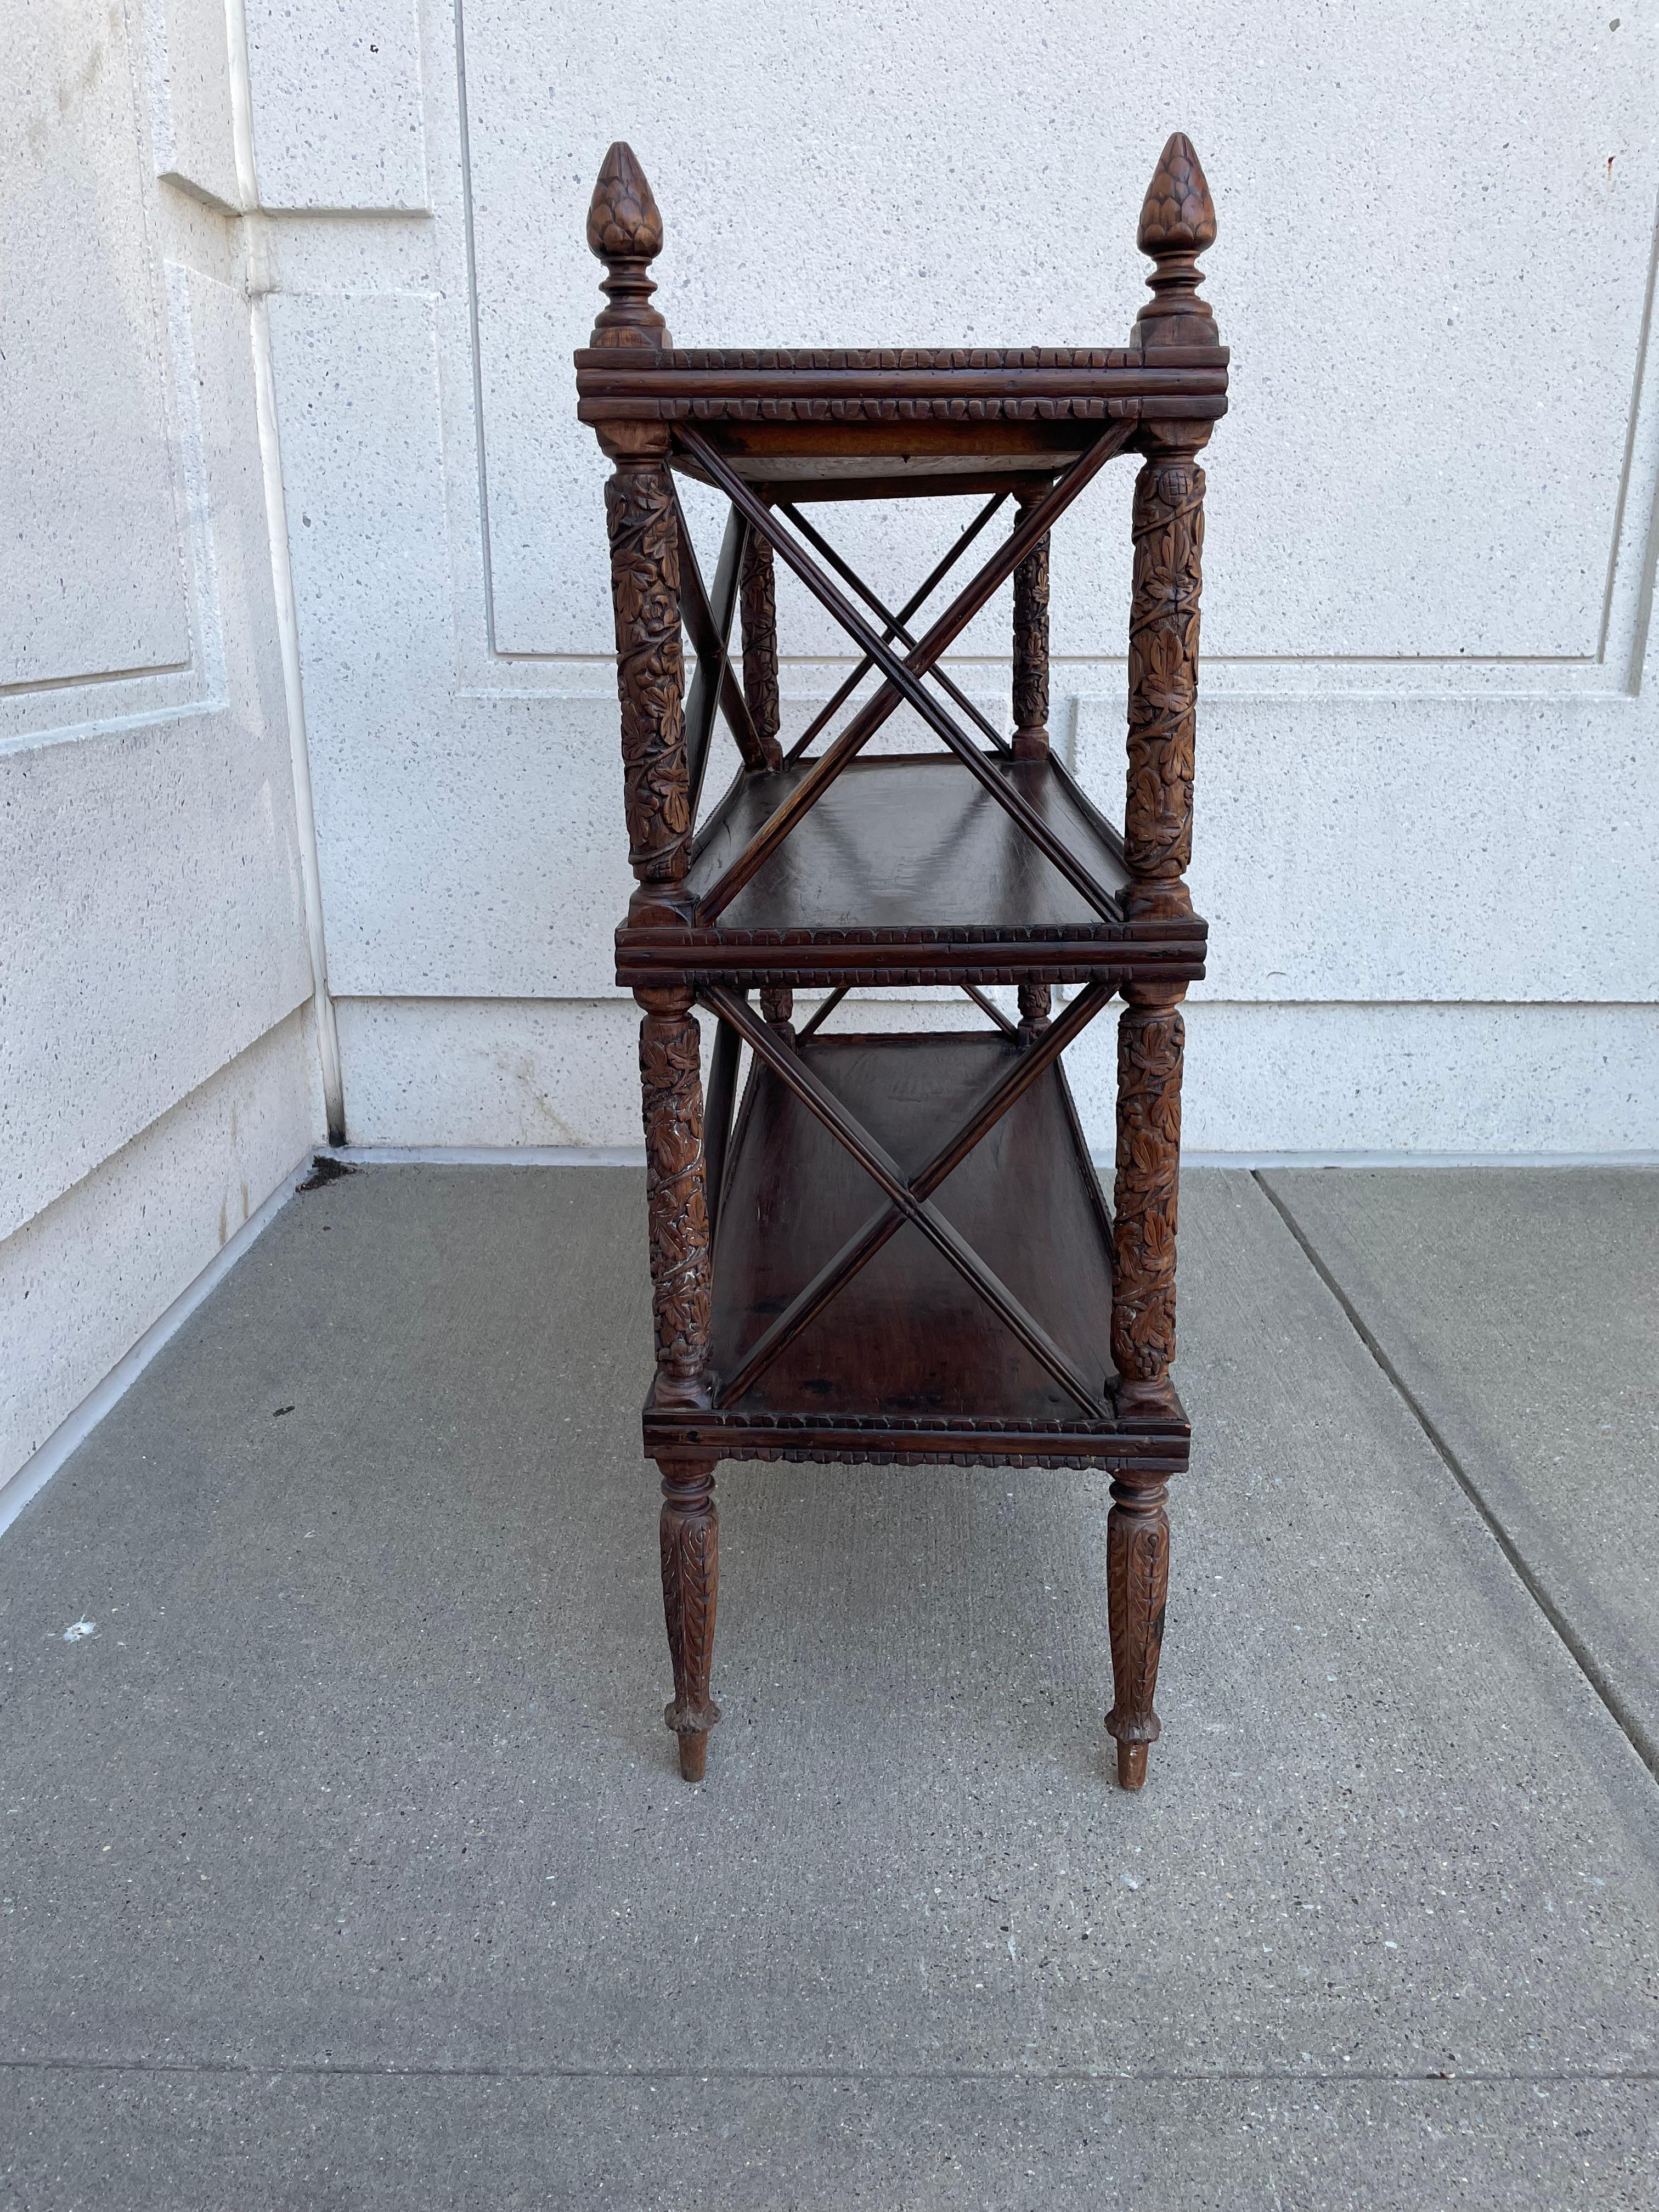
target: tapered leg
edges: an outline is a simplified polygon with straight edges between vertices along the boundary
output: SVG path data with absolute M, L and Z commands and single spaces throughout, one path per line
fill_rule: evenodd
M 1169 1527 L 1165 1508 L 1167 1486 L 1158 1478 L 1140 1485 L 1132 1474 L 1114 1480 L 1108 1526 L 1108 1585 L 1115 1703 L 1104 1723 L 1108 1733 L 1116 1740 L 1118 1784 L 1126 1790 L 1139 1790 L 1145 1782 L 1148 1746 L 1158 1738 L 1161 1727 L 1153 1705 L 1164 1626 L 1169 1560 Z
M 1112 1350 L 1117 1374 L 1116 1408 L 1127 1420 L 1180 1417 L 1170 1374 L 1176 1343 L 1176 1264 L 1183 1024 L 1169 988 L 1132 986 L 1119 1029 L 1118 1144 L 1115 1193 Z M 1135 1790 L 1145 1782 L 1148 1746 L 1160 1733 L 1153 1701 L 1164 1632 L 1169 1553 L 1166 1486 L 1162 1478 L 1125 1469 L 1114 1480 L 1109 1527 L 1108 1576 L 1115 1703 L 1104 1725 L 1117 1741 L 1119 1784 Z
M 659 1460 L 664 1499 L 659 1524 L 665 1612 L 675 1692 L 665 1712 L 665 1725 L 678 1736 L 680 1772 L 690 1782 L 703 1779 L 708 1731 L 721 1718 L 708 1691 L 718 1592 L 718 1513 L 714 1497 L 714 1461 L 664 1458 Z

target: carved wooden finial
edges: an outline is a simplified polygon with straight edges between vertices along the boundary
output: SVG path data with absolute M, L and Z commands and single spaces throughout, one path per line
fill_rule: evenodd
M 1196 258 L 1214 242 L 1217 227 L 1213 203 L 1196 152 L 1184 134 L 1177 132 L 1168 140 L 1142 206 L 1138 232 L 1138 245 L 1158 265 L 1147 281 L 1154 296 L 1144 305 L 1130 341 L 1145 348 L 1217 344 L 1218 336 L 1212 310 L 1197 294 L 1202 277 Z
M 656 287 L 647 273 L 648 264 L 662 249 L 662 221 L 649 185 L 630 147 L 618 141 L 609 148 L 593 193 L 586 233 L 590 250 L 606 264 L 607 273 L 600 286 L 609 300 L 594 325 L 591 343 L 595 347 L 669 347 L 670 338 L 662 314 L 648 303 Z

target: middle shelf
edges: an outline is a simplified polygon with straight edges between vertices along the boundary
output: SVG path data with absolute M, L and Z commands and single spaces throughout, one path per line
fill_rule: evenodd
M 1074 982 L 1103 973 L 1201 977 L 1207 926 L 1194 917 L 1146 922 L 1097 912 L 953 753 L 862 756 L 848 764 L 718 916 L 678 927 L 623 925 L 617 932 L 617 981 L 629 987 L 677 977 L 830 983 L 1014 981 L 1025 975 Z M 1120 841 L 1058 761 L 997 757 L 992 763 L 1115 902 L 1128 884 Z M 694 910 L 811 768 L 808 762 L 738 779 L 699 834 L 681 896 Z

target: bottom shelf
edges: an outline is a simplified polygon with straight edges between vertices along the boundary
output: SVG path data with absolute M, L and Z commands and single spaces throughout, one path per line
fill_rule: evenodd
M 718 1403 L 711 1413 L 646 1408 L 646 1449 L 697 1444 L 728 1458 L 1119 1466 L 1176 1470 L 1187 1464 L 1187 1423 L 1120 1424 L 1109 1396 L 1110 1237 L 1109 1217 L 1059 1064 L 1041 1077 L 939 1189 L 933 1203 L 1082 1372 L 1102 1385 L 1097 1407 L 1086 1413 L 921 1232 L 908 1222 L 733 1405 L 718 1404 L 720 1378 L 734 1376 L 767 1328 L 884 1200 L 878 1187 L 768 1066 L 753 1067 L 732 1139 L 714 1244 L 712 1355 Z M 812 1036 L 799 1048 L 813 1074 L 911 1175 L 1006 1072 L 1020 1049 L 1010 1036 L 994 1033 Z

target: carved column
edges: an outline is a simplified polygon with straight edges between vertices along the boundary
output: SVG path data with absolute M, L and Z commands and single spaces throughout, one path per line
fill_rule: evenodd
M 1191 850 L 1205 475 L 1188 449 L 1161 440 L 1154 442 L 1136 483 L 1133 514 L 1134 554 L 1128 669 L 1127 770 L 1125 819 L 1126 860 L 1133 879 L 1125 908 L 1133 916 L 1171 918 L 1193 911 L 1184 878 Z M 1202 424 L 1191 426 L 1195 440 L 1208 431 Z M 1188 426 L 1164 426 L 1176 436 Z
M 744 695 L 769 769 L 776 770 L 781 764 L 781 750 L 778 739 L 781 718 L 774 554 L 770 543 L 751 527 L 745 544 L 739 587 Z
M 629 860 L 638 881 L 629 915 L 647 921 L 654 909 L 679 920 L 673 893 L 690 865 L 690 798 L 684 720 L 679 550 L 665 423 L 611 418 L 595 427 L 616 471 L 606 488 Z M 696 1411 L 712 1403 L 708 1362 L 712 1273 L 704 1157 L 699 1033 L 690 988 L 637 989 L 642 1016 L 640 1044 L 656 1356 L 653 1406 Z M 718 1526 L 711 1459 L 669 1451 L 658 1456 L 663 1486 L 660 1537 L 665 1608 L 676 1692 L 665 1717 L 678 1739 L 680 1771 L 690 1780 L 703 1777 L 708 1730 L 720 1717 L 708 1692 L 718 1580 Z M 601 288 L 608 297 L 590 341 L 597 348 L 665 349 L 672 342 L 661 315 L 651 304 L 650 262 L 662 248 L 662 219 L 633 152 L 620 142 L 608 150 L 589 210 L 587 243 L 608 270 Z
M 1134 557 L 1129 650 L 1127 776 L 1125 820 L 1126 859 L 1133 878 L 1124 905 L 1131 917 L 1176 918 L 1193 910 L 1183 878 L 1190 855 L 1205 478 L 1194 458 L 1211 434 L 1207 421 L 1148 420 L 1140 440 L 1146 458 L 1135 487 L 1133 524 Z M 1190 141 L 1177 132 L 1167 142 L 1141 210 L 1137 242 L 1156 264 L 1131 341 L 1152 356 L 1168 349 L 1218 344 L 1212 310 L 1199 294 L 1198 255 L 1214 241 L 1217 223 L 1206 182 Z
M 657 1374 L 653 1396 L 656 1405 L 702 1409 L 710 1403 L 707 1365 L 712 1282 L 702 1144 L 702 1096 L 700 1075 L 700 1036 L 689 988 L 638 989 L 635 995 L 644 1011 L 639 1042 L 647 1157 L 648 1225 L 655 1321 Z
M 721 1717 L 708 1690 L 718 1592 L 718 1518 L 711 1459 L 661 1459 L 663 1500 L 659 1520 L 662 1577 L 665 1619 L 673 1674 L 674 1696 L 664 1712 L 666 1725 L 678 1737 L 679 1768 L 684 1778 L 696 1783 L 704 1778 L 708 1731 Z
M 1179 1417 L 1169 1377 L 1175 1349 L 1176 1270 L 1183 1024 L 1177 1003 L 1182 988 L 1132 983 L 1119 1025 L 1116 1170 L 1114 1213 L 1114 1273 L 1110 1348 L 1118 1375 L 1117 1407 L 1122 1417 Z
M 1205 477 L 1194 457 L 1209 435 L 1209 422 L 1172 419 L 1146 422 L 1133 513 L 1134 556 L 1129 649 L 1125 852 L 1132 880 L 1123 903 L 1130 918 L 1174 919 L 1192 913 L 1184 876 L 1190 856 Z M 1176 1274 L 1184 985 L 1132 981 L 1120 1022 L 1111 1342 L 1120 1418 L 1147 1423 L 1181 1418 L 1170 1374 L 1176 1348 Z M 1161 1475 L 1123 1469 L 1113 1481 L 1107 1558 L 1115 1702 L 1104 1725 L 1116 1741 L 1119 1784 L 1139 1790 L 1159 1725 L 1153 1702 L 1164 1626 L 1169 1556 L 1166 1484 Z M 1197 255 L 1213 241 L 1217 225 L 1207 185 L 1190 142 L 1177 133 L 1166 144 L 1141 211 L 1138 243 L 1157 264 L 1131 342 L 1146 350 L 1218 344 L 1212 313 L 1198 294 Z
M 666 462 L 668 435 L 665 425 L 607 424 L 605 441 L 616 460 L 616 471 L 605 489 L 609 533 L 629 861 L 641 887 L 677 884 L 687 872 L 690 840 L 690 784 L 684 720 L 679 555 L 674 504 Z
M 1169 1562 L 1169 1523 L 1164 1508 L 1168 1486 L 1158 1478 L 1141 1482 L 1126 1474 L 1112 1483 L 1113 1505 L 1108 1519 L 1108 1583 L 1115 1702 L 1104 1722 L 1107 1732 L 1116 1741 L 1118 1781 L 1124 1789 L 1138 1790 L 1145 1782 L 1148 1747 L 1161 1733 L 1153 1702 L 1164 1627 Z

